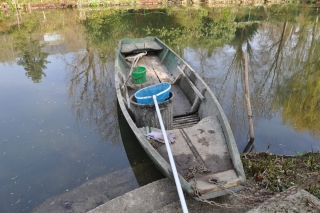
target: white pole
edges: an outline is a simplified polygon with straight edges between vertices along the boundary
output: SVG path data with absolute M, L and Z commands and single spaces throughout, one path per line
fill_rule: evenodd
M 167 135 L 165 129 L 160 111 L 157 100 L 155 95 L 153 95 L 153 99 L 155 104 L 156 110 L 159 120 L 161 128 L 165 143 L 169 158 L 175 181 L 175 182 L 180 200 L 181 205 L 182 207 L 183 213 L 188 213 L 188 211 L 186 203 L 183 192 L 181 186 L 179 178 L 176 167 L 174 161 L 170 146 L 168 140 Z

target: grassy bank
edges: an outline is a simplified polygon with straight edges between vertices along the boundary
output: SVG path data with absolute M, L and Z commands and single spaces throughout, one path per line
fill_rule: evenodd
M 285 191 L 291 187 L 295 187 L 302 188 L 314 195 L 320 199 L 320 152 L 312 153 L 296 153 L 296 156 L 282 156 L 265 153 L 251 153 L 242 155 L 242 160 L 248 182 L 257 185 L 260 189 L 265 189 L 273 193 L 276 193 Z

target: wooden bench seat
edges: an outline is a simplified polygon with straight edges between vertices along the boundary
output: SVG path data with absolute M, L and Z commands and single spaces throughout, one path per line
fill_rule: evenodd
M 121 53 L 126 54 L 139 52 L 148 51 L 158 51 L 163 49 L 159 44 L 154 41 L 150 41 L 152 40 L 149 41 L 136 43 L 123 44 L 121 48 Z

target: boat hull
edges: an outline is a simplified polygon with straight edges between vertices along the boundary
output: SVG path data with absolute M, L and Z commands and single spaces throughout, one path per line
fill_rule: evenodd
M 194 198 L 199 199 L 194 190 L 196 182 L 200 195 L 200 199 L 208 199 L 228 194 L 223 188 L 227 188 L 228 190 L 237 191 L 243 188 L 241 184 L 245 182 L 245 177 L 237 146 L 234 137 L 227 119 L 218 101 L 208 86 L 190 66 L 167 46 L 157 38 L 153 37 L 147 37 L 138 39 L 123 39 L 119 43 L 116 55 L 115 66 L 115 81 L 117 97 L 120 108 L 129 125 L 142 147 L 163 174 L 173 180 L 173 175 L 167 156 L 163 147 L 156 142 L 151 143 L 146 137 L 147 129 L 136 125 L 134 112 L 130 103 L 130 98 L 137 88 L 153 83 L 147 82 L 143 85 L 134 85 L 130 82 L 125 86 L 127 78 L 130 78 L 130 63 L 125 60 L 138 53 L 146 51 L 147 55 L 139 61 L 140 65 L 146 66 L 150 75 L 146 78 L 152 79 L 151 74 L 156 74 L 157 79 L 161 82 L 165 81 L 172 83 L 172 90 L 175 96 L 173 106 L 174 110 L 173 117 L 173 129 L 167 129 L 177 136 L 176 143 L 172 145 L 175 160 L 180 162 L 178 166 L 180 183 L 184 191 Z M 210 170 L 210 174 L 200 174 L 193 177 L 185 177 L 192 173 L 191 168 L 200 164 Z M 221 186 L 208 183 L 208 176 L 211 179 L 219 179 Z M 151 127 L 156 131 L 157 127 Z M 195 158 L 201 158 L 200 161 Z

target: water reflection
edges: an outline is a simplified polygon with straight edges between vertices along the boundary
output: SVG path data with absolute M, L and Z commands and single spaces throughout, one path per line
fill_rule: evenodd
M 17 42 L 17 43 L 15 48 L 19 49 L 21 52 L 18 57 L 19 57 L 17 61 L 17 65 L 23 66 L 26 72 L 26 76 L 31 79 L 34 83 L 38 83 L 41 82 L 42 76 L 46 76 L 46 75 L 43 70 L 47 68 L 46 64 L 50 63 L 47 59 L 47 58 L 49 54 L 41 51 L 41 48 L 46 45 L 41 45 L 39 44 L 39 40 L 36 40 L 31 38 L 27 39 L 28 38 L 24 38 Z
M 251 100 L 257 132 L 256 137 L 257 150 L 265 151 L 269 149 L 273 152 L 278 153 L 293 154 L 298 147 L 310 151 L 310 146 L 314 150 L 319 150 L 319 127 L 314 121 L 320 113 L 312 109 L 318 109 L 319 96 L 316 92 L 319 64 L 318 54 L 320 49 L 318 40 L 319 36 L 318 15 L 310 17 L 307 22 L 302 14 L 297 17 L 298 23 L 286 20 L 282 23 L 260 23 L 257 29 L 257 24 L 236 29 L 237 37 L 230 44 L 218 49 L 200 67 L 192 58 L 198 57 L 189 52 L 185 53 L 187 60 L 198 68 L 203 77 L 210 74 L 215 78 L 214 85 L 210 80 L 206 79 L 216 93 L 226 112 L 232 127 L 236 135 L 236 139 L 240 148 L 244 148 L 248 135 L 248 127 L 243 92 L 243 72 L 242 56 L 245 51 L 249 56 L 249 79 L 251 91 Z M 270 124 L 279 125 L 276 121 L 279 117 L 283 119 L 280 132 L 275 133 L 266 122 L 270 122 Z M 210 65 L 215 64 L 215 70 L 219 70 L 212 75 Z M 305 132 L 309 132 L 314 139 L 307 138 Z M 310 97 L 315 98 L 310 102 Z
M 63 57 L 64 62 L 65 60 L 68 79 L 68 96 L 71 102 L 71 110 L 79 124 L 86 123 L 94 128 L 92 131 L 100 135 L 103 141 L 111 145 L 122 146 L 121 141 L 119 139 L 118 132 L 119 128 L 116 115 L 116 99 L 114 83 L 113 67 L 114 63 L 110 61 L 101 60 L 100 55 L 96 49 L 92 47 L 89 41 L 86 44 L 86 48 L 74 54 L 70 58 L 68 54 Z
M 248 121 L 244 95 L 243 54 L 248 54 L 250 91 L 255 129 L 254 151 L 263 151 L 269 149 L 272 153 L 289 154 L 306 151 L 316 151 L 320 148 L 319 133 L 320 98 L 319 89 L 320 75 L 319 68 L 320 36 L 317 9 L 288 5 L 278 6 L 211 8 L 183 8 L 171 7 L 147 11 L 138 9 L 133 10 L 71 10 L 22 13 L 18 16 L 19 24 L 16 17 L 2 17 L 8 24 L 1 23 L 0 48 L 0 100 L 0 114 L 1 120 L 0 151 L 0 213 L 29 211 L 49 197 L 63 193 L 76 187 L 89 180 L 130 166 L 137 175 L 137 181 L 142 185 L 161 177 L 146 156 L 142 155 L 143 150 L 136 145 L 130 132 L 122 122 L 119 126 L 114 88 L 113 64 L 114 53 L 118 40 L 125 37 L 143 37 L 150 34 L 157 36 L 187 60 L 204 79 L 218 97 L 233 129 L 239 149 L 243 151 L 248 140 Z

